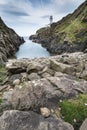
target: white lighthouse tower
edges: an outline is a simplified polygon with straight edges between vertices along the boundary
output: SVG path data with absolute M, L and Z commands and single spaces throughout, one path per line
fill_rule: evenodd
M 50 21 L 50 27 L 53 22 L 53 16 L 51 15 L 49 19 Z

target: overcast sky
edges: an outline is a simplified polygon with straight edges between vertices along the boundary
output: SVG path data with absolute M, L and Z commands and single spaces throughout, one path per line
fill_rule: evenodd
M 46 26 L 49 24 L 49 16 L 52 15 L 53 15 L 53 21 L 55 22 L 57 21 L 67 14 L 73 12 L 81 3 L 85 1 L 86 0 L 0 0 L 0 15 L 7 25 L 15 30 L 19 35 L 24 36 L 29 36 L 31 34 L 35 33 L 36 30 L 41 27 Z

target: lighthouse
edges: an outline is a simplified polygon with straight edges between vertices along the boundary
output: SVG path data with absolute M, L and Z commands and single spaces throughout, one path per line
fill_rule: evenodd
M 53 21 L 53 16 L 51 15 L 49 19 L 50 21 L 50 27 Z

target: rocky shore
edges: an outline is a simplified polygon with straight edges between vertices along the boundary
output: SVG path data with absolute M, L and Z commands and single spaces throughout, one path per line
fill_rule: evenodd
M 83 125 L 82 127 L 81 125 L 83 121 L 84 121 L 86 117 L 84 117 L 81 121 L 78 127 L 74 128 L 75 127 L 70 124 L 65 122 L 61 111 L 62 107 L 61 106 L 61 102 L 66 99 L 66 100 L 73 99 L 77 98 L 80 94 L 86 94 L 87 92 L 87 60 L 87 53 L 77 52 L 75 53 L 65 53 L 61 55 L 58 55 L 47 58 L 42 58 L 30 60 L 29 59 L 13 60 L 9 60 L 7 63 L 5 68 L 1 67 L 0 71 L 2 74 L 0 86 L 0 114 L 1 112 L 0 121 L 0 130 L 32 130 L 64 130 L 79 130 L 80 125 L 81 126 L 80 130 L 85 130 Z M 79 123 L 79 119 L 73 119 L 75 124 Z M 87 103 L 87 99 L 86 98 L 85 103 Z M 4 78 L 3 80 L 3 76 L 7 76 Z
M 8 58 L 13 57 L 11 56 L 15 56 L 14 55 L 19 48 L 19 47 L 23 42 L 24 44 L 24 39 L 16 34 L 16 32 L 12 29 L 6 26 L 2 19 L 0 17 L 0 64 L 4 64 L 2 63 L 7 62 Z
M 37 30 L 35 35 L 32 35 L 28 38 L 31 40 L 35 42 L 40 43 L 43 47 L 47 48 L 48 51 L 53 54 L 61 54 L 66 52 L 70 52 L 85 51 L 86 48 L 87 50 L 87 0 L 84 3 L 78 7 L 78 9 L 76 9 L 73 13 L 68 15 L 61 20 L 55 23 L 52 23 L 51 26 L 40 28 L 42 29 Z

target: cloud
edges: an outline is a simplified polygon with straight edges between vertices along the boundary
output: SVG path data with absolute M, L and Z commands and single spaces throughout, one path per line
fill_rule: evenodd
M 26 12 L 14 11 L 6 11 L 7 14 L 17 16 L 29 16 L 29 14 L 25 13 Z
M 50 15 L 43 15 L 45 16 L 41 16 L 41 18 L 46 19 L 50 17 Z
M 70 13 L 76 9 L 81 3 L 85 1 L 86 0 L 51 0 L 51 2 L 53 6 L 54 7 L 56 12 L 60 13 L 64 12 L 62 13 L 66 12 L 65 13 L 71 12 Z
M 6 4 L 8 2 L 5 0 L 0 0 L 0 5 Z
M 52 15 L 53 15 L 53 20 L 56 21 L 57 21 L 67 14 L 73 12 L 84 0 L 52 0 L 0 0 L 0 16 L 4 19 L 8 26 L 10 26 L 16 30 L 20 35 L 28 35 L 33 32 L 39 28 L 48 24 L 49 24 L 49 16 Z

